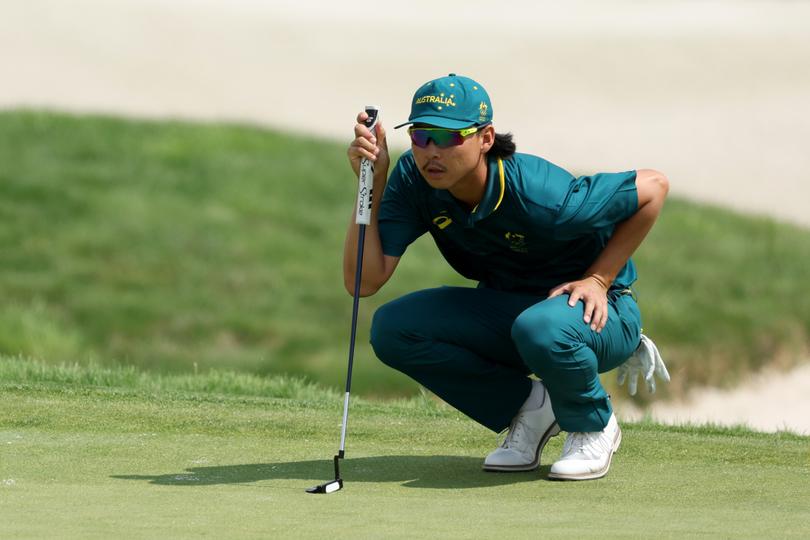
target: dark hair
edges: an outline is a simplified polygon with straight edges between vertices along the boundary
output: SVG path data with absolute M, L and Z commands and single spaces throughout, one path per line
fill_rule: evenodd
M 487 156 L 489 156 L 500 159 L 508 159 L 516 152 L 516 146 L 513 140 L 513 136 L 510 132 L 505 134 L 499 133 L 495 133 L 495 142 L 487 153 Z

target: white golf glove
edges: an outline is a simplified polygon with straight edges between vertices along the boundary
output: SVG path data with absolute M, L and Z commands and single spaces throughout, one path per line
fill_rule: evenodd
M 639 345 L 631 357 L 617 368 L 617 382 L 620 387 L 627 379 L 629 395 L 634 396 L 637 391 L 637 379 L 640 374 L 644 377 L 649 393 L 654 393 L 656 389 L 655 376 L 666 382 L 670 382 L 670 376 L 658 350 L 654 342 L 642 333 Z

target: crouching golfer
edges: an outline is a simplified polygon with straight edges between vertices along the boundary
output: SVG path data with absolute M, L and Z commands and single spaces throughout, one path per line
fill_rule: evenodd
M 497 134 L 493 126 L 493 108 L 485 88 L 469 78 L 453 74 L 423 84 L 414 95 L 408 120 L 411 149 L 403 154 L 388 177 L 390 161 L 381 121 L 373 135 L 363 124 L 367 114 L 359 113 L 348 155 L 356 175 L 362 157 L 375 162 L 372 220 L 365 237 L 361 295 L 372 295 L 390 279 L 408 245 L 428 231 L 446 260 L 460 274 L 479 283 L 477 287 L 442 287 L 414 292 L 382 306 L 373 316 L 371 343 L 381 361 L 415 379 L 458 410 L 497 433 L 510 428 L 502 445 L 487 456 L 482 467 L 489 471 L 522 471 L 536 469 L 544 444 L 561 430 L 568 432 L 561 457 L 551 467 L 549 478 L 574 480 L 604 477 L 621 439 L 621 432 L 598 374 L 614 369 L 631 357 L 641 356 L 646 369 L 657 361 L 658 375 L 667 373 L 651 342 L 643 349 L 639 310 L 630 289 L 637 275 L 630 257 L 648 233 L 659 214 L 668 191 L 668 179 L 661 173 L 650 169 L 576 177 L 538 156 L 516 153 L 511 134 Z M 347 290 L 353 292 L 359 227 L 351 219 L 344 250 L 344 277 Z

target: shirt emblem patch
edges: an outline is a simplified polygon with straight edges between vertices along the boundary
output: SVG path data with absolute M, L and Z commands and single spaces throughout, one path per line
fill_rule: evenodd
M 441 230 L 445 229 L 447 227 L 452 223 L 452 219 L 446 215 L 439 215 L 433 219 L 433 223 Z
M 525 235 L 519 233 L 511 232 L 506 232 L 504 236 L 509 244 L 510 249 L 517 252 L 523 253 L 527 253 L 528 249 L 526 243 Z

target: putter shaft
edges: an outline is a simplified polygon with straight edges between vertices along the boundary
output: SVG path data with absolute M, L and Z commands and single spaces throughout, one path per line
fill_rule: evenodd
M 308 493 L 330 493 L 341 489 L 343 485 L 339 470 L 339 460 L 345 457 L 345 443 L 348 415 L 348 409 L 351 386 L 360 292 L 366 225 L 370 223 L 371 203 L 371 189 L 373 185 L 373 164 L 364 158 L 361 162 L 358 195 L 358 206 L 356 216 L 356 222 L 359 226 L 357 256 L 355 274 L 349 354 L 339 452 L 334 457 L 335 480 L 307 489 Z M 373 130 L 376 124 L 378 108 L 370 106 L 365 108 L 369 116 L 366 122 L 366 126 Z

